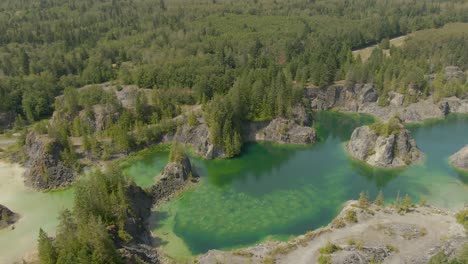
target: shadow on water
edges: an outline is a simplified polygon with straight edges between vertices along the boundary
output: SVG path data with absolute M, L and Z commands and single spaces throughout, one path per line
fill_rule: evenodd
M 201 175 L 206 176 L 210 183 L 219 187 L 230 185 L 233 181 L 240 182 L 245 181 L 252 176 L 259 179 L 277 169 L 281 168 L 282 164 L 287 163 L 295 154 L 298 149 L 304 149 L 307 147 L 299 146 L 284 146 L 268 143 L 247 143 L 244 148 L 242 155 L 228 160 L 204 160 L 194 157 L 192 159 L 194 164 L 199 168 Z M 244 172 L 248 170 L 248 174 Z
M 398 170 L 375 169 L 362 162 L 350 160 L 343 147 L 343 142 L 348 140 L 354 128 L 374 121 L 373 117 L 329 112 L 323 112 L 315 116 L 315 126 L 320 137 L 320 141 L 312 146 L 300 147 L 284 146 L 266 143 L 245 145 L 241 156 L 230 160 L 219 160 L 209 161 L 193 157 L 192 161 L 199 170 L 203 178 L 198 186 L 185 192 L 179 199 L 169 201 L 165 209 L 168 213 L 153 221 L 161 223 L 152 227 L 163 233 L 169 232 L 176 235 L 184 241 L 184 248 L 194 254 L 203 253 L 210 249 L 230 249 L 255 243 L 271 237 L 284 239 L 326 225 L 339 211 L 346 200 L 358 198 L 361 191 L 369 192 L 373 200 L 381 189 L 387 202 L 394 200 L 398 193 L 402 196 L 409 194 L 416 203 L 421 197 L 428 198 L 429 202 L 449 208 L 460 205 L 460 201 L 468 199 L 466 191 L 466 174 L 454 171 L 447 162 L 448 156 L 467 142 L 468 119 L 450 116 L 448 121 L 438 122 L 425 130 L 412 126 L 413 135 L 422 151 L 426 153 L 426 158 L 423 163 Z M 170 241 L 168 247 L 174 249 L 174 243 Z
M 169 218 L 169 216 L 168 212 L 157 210 L 153 210 L 150 216 L 148 221 L 150 230 L 153 230 L 160 227 L 161 226 L 160 223 Z
M 456 174 L 462 183 L 463 183 L 467 185 L 468 185 L 468 171 L 463 171 L 459 169 L 454 169 L 456 173 Z
M 349 162 L 352 169 L 355 172 L 359 175 L 365 178 L 367 181 L 375 183 L 376 187 L 379 189 L 385 188 L 390 182 L 394 180 L 406 170 L 404 169 L 384 169 L 372 167 L 361 161 L 353 159 L 349 159 Z
M 361 114 L 342 113 L 338 112 L 322 111 L 317 113 L 313 116 L 314 122 L 314 126 L 317 132 L 318 137 L 321 141 L 325 140 L 330 136 L 338 138 L 342 141 L 348 141 L 354 129 L 360 126 L 371 124 L 375 122 L 375 118 L 369 115 Z

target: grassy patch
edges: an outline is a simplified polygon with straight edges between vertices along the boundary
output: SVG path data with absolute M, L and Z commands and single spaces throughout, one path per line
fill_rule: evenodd
M 319 249 L 319 252 L 322 254 L 331 254 L 337 251 L 341 250 L 342 249 L 338 246 L 330 242 L 326 242 L 328 243 L 323 247 Z
M 346 212 L 344 218 L 347 222 L 352 223 L 356 223 L 358 222 L 357 215 L 355 210 L 349 210 L 347 211 Z

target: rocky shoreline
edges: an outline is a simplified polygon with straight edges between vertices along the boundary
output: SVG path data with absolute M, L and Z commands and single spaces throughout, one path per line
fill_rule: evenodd
M 458 169 L 468 171 L 468 145 L 466 145 L 458 151 L 451 156 L 449 157 L 449 161 L 452 165 Z
M 48 190 L 62 188 L 69 186 L 75 180 L 77 173 L 76 171 L 65 164 L 61 157 L 61 152 L 63 148 L 60 143 L 46 135 L 41 135 L 31 130 L 27 135 L 25 141 L 24 152 L 27 157 L 25 165 L 27 169 L 24 174 L 25 182 L 26 185 L 40 190 Z
M 444 118 L 450 113 L 468 114 L 468 94 L 461 98 L 453 97 L 444 98 L 436 103 L 432 96 L 414 103 L 406 102 L 405 95 L 395 92 L 389 92 L 387 100 L 380 106 L 378 100 L 379 98 L 377 90 L 373 84 L 355 84 L 353 85 L 339 84 L 318 88 L 320 87 L 310 87 L 306 88 L 306 97 L 310 102 L 312 109 L 316 111 L 333 110 L 344 112 L 349 112 L 369 114 L 383 121 L 387 121 L 397 114 L 404 123 L 417 123 L 429 119 L 439 119 Z
M 357 201 L 348 201 L 338 216 L 328 225 L 285 242 L 270 241 L 239 250 L 229 251 L 211 250 L 207 253 L 197 258 L 198 263 L 204 264 L 225 263 L 239 264 L 244 263 L 278 263 L 294 263 L 298 264 L 317 263 L 320 258 L 325 258 L 332 263 L 343 263 L 358 264 L 374 261 L 381 263 L 408 263 L 425 264 L 431 257 L 440 252 L 444 252 L 450 259 L 457 256 L 468 239 L 464 227 L 457 222 L 453 213 L 430 206 L 411 206 L 405 214 L 390 206 L 380 206 L 372 204 L 367 207 L 361 207 Z

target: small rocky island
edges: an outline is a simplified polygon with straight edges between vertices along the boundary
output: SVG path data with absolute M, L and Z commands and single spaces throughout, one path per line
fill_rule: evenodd
M 466 170 L 468 170 L 468 144 L 451 156 L 449 158 L 450 163 L 455 167 L 459 169 Z
M 385 168 L 396 168 L 403 167 L 421 161 L 424 155 L 417 146 L 415 141 L 408 130 L 404 128 L 400 120 L 396 116 L 387 123 L 378 122 L 370 126 L 364 126 L 356 128 L 352 133 L 351 138 L 346 147 L 349 154 L 353 157 L 369 164 L 373 166 Z
M 19 216 L 6 207 L 0 204 L 0 229 L 6 228 L 7 227 L 15 223 L 19 218 Z
M 183 152 L 182 147 L 178 143 L 174 143 L 171 148 L 170 159 L 169 163 L 165 166 L 161 174 L 159 179 L 156 183 L 151 190 L 153 198 L 153 202 L 156 203 L 163 201 L 169 198 L 174 194 L 181 190 L 188 184 L 192 182 L 197 182 L 197 174 L 192 170 L 192 166 L 189 159 Z

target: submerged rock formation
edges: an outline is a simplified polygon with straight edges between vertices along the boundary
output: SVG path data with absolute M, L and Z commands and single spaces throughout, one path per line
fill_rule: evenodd
M 348 201 L 339 215 L 328 225 L 317 230 L 310 231 L 286 242 L 270 241 L 250 247 L 231 251 L 211 250 L 197 258 L 197 263 L 204 264 L 227 263 L 249 263 L 256 264 L 269 263 L 286 264 L 293 263 L 298 264 L 319 263 L 319 259 L 327 259 L 327 263 L 347 263 L 351 264 L 382 263 L 412 263 L 423 264 L 428 263 L 429 259 L 440 252 L 444 252 L 448 259 L 452 259 L 462 253 L 463 245 L 468 242 L 464 227 L 457 222 L 453 213 L 429 206 L 413 206 L 404 214 L 390 206 L 380 206 L 372 204 L 362 209 L 357 201 Z
M 455 153 L 451 156 L 449 158 L 450 163 L 457 168 L 464 170 L 468 170 L 468 144 L 461 149 Z
M 411 136 L 410 132 L 402 127 L 398 128 L 390 133 L 386 134 L 379 133 L 376 129 L 371 126 L 363 126 L 355 129 L 352 134 L 350 140 L 346 146 L 348 153 L 353 157 L 369 164 L 373 166 L 387 168 L 396 168 L 406 166 L 419 161 L 423 159 L 423 154 L 418 148 L 415 141 Z
M 189 183 L 196 180 L 197 174 L 192 170 L 192 166 L 188 157 L 184 156 L 179 162 L 169 162 L 164 168 L 161 174 L 158 182 L 153 186 L 151 190 L 153 198 L 153 202 L 156 203 L 163 201 L 167 199 L 178 191 L 181 190 Z
M 60 152 L 64 149 L 57 141 L 45 135 L 40 135 L 33 131 L 32 131 L 27 134 L 24 150 L 27 157 L 26 165 L 27 169 L 24 175 L 26 184 L 38 189 L 52 189 L 69 186 L 75 179 L 76 175 L 74 170 L 66 165 L 61 159 Z
M 316 134 L 314 129 L 310 127 L 306 126 L 299 125 L 293 121 L 288 119 L 282 118 L 276 118 L 271 121 L 267 122 L 262 122 L 248 123 L 244 125 L 244 135 L 246 141 L 268 141 L 283 144 L 308 144 L 316 142 Z
M 0 204 L 0 229 L 5 228 L 15 223 L 19 218 L 19 216 L 15 213 L 10 210 L 6 207 Z

